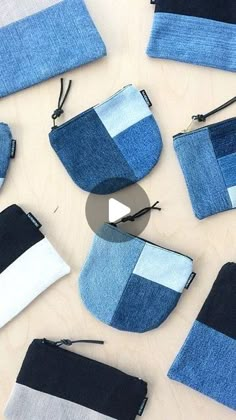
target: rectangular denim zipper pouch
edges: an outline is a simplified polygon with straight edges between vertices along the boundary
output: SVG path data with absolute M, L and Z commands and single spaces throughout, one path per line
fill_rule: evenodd
M 85 343 L 104 344 L 100 341 L 86 340 L 71 341 L 66 339 L 56 342 L 45 339 L 34 339 L 28 350 L 5 410 L 5 417 L 9 420 L 133 420 L 144 411 L 147 400 L 147 383 L 138 378 L 126 374 L 114 368 L 61 348 L 62 345 L 70 346 L 75 343 Z
M 0 123 L 0 188 L 1 188 L 5 180 L 10 161 L 10 159 L 15 157 L 16 146 L 16 142 L 12 137 L 12 135 L 10 129 L 8 125 L 4 123 Z
M 236 411 L 236 264 L 231 262 L 224 265 L 220 271 L 211 291 L 204 304 L 182 348 L 177 356 L 168 373 L 169 378 L 184 384 L 221 403 Z
M 64 112 L 62 108 L 68 95 L 71 85 L 70 81 L 63 100 L 63 79 L 61 79 L 61 90 L 57 108 L 52 115 L 54 125 L 49 135 L 50 143 L 73 181 L 83 190 L 97 194 L 110 194 L 138 181 L 148 174 L 158 161 L 162 150 L 162 141 L 159 129 L 150 109 L 151 103 L 145 91 L 139 91 L 134 85 L 128 85 L 103 102 L 85 111 L 58 127 L 54 121 Z
M 70 268 L 63 260 L 40 230 L 41 225 L 31 213 L 26 214 L 18 205 L 13 205 L 0 212 L 0 328 L 2 327 L 17 315 L 35 299 L 39 295 L 55 282 L 70 272 Z
M 236 208 L 236 118 L 232 118 L 224 121 L 191 131 L 186 131 L 174 136 L 174 147 L 183 172 L 195 215 L 199 220 L 220 212 Z M 208 117 L 230 105 L 236 101 L 236 97 L 230 101 L 213 111 L 205 115 L 201 115 L 193 116 L 193 121 L 205 122 Z
M 79 284 L 82 300 L 89 311 L 99 320 L 114 328 L 125 331 L 141 333 L 157 328 L 164 322 L 176 306 L 184 289 L 189 287 L 195 276 L 193 272 L 193 262 L 191 258 L 178 252 L 167 249 L 138 237 L 131 235 L 112 224 L 104 224 L 96 234 L 93 243 L 79 279 Z M 130 220 L 125 217 L 125 221 Z
M 0 5 L 0 98 L 28 87 L 62 73 L 97 59 L 106 55 L 106 48 L 91 18 L 83 0 L 1 0 Z
M 235 0 L 195 0 L 191 1 L 185 0 L 151 0 L 151 3 L 156 5 L 152 30 L 147 52 L 150 57 L 174 60 L 204 66 L 212 67 L 235 72 L 236 70 L 236 4 Z

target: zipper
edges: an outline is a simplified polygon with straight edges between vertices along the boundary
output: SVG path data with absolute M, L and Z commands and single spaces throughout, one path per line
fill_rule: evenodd
M 192 130 L 192 128 L 195 122 L 205 122 L 210 116 L 214 115 L 219 112 L 225 109 L 230 106 L 236 102 L 236 95 L 235 97 L 231 99 L 222 105 L 209 112 L 205 114 L 200 114 L 192 116 L 192 120 L 188 127 L 184 130 L 178 134 L 174 136 L 174 138 L 182 134 L 186 134 L 192 131 L 196 131 L 202 128 L 202 127 L 196 130 Z M 216 123 L 214 124 L 203 127 L 205 128 L 219 124 L 220 123 Z M 234 119 L 236 118 L 232 118 L 232 120 Z
M 58 107 L 54 112 L 52 115 L 53 123 L 52 131 L 54 131 L 70 123 L 75 120 L 84 115 L 93 109 L 95 109 L 100 106 L 106 103 L 115 97 L 123 91 L 131 86 L 133 84 L 129 84 L 125 86 L 112 95 L 107 99 L 95 105 L 75 116 L 68 120 L 64 123 L 59 126 L 55 125 L 55 120 L 61 116 L 64 112 L 62 109 L 60 101 L 62 99 L 63 85 L 62 78 L 61 80 L 61 88 L 60 95 L 58 103 Z M 67 90 L 66 95 L 62 102 L 62 106 L 63 106 L 68 95 L 69 91 L 71 87 L 71 83 L 70 82 Z
M 193 259 L 185 254 L 179 252 L 159 245 L 150 241 L 147 240 L 141 237 L 139 237 L 127 232 L 125 232 L 121 230 L 116 226 L 113 225 L 115 224 L 110 223 L 106 223 L 107 225 L 112 226 L 123 233 L 125 233 L 125 234 L 141 241 L 152 245 L 156 247 L 170 252 L 187 258 L 193 262 Z
M 57 341 L 52 341 L 45 338 L 41 340 L 42 344 L 46 344 L 51 346 L 59 348 L 64 345 L 67 346 L 71 346 L 74 344 L 81 343 L 92 344 L 96 344 L 103 345 L 104 343 L 104 341 L 98 340 L 75 340 L 73 341 L 68 339 L 64 339 Z

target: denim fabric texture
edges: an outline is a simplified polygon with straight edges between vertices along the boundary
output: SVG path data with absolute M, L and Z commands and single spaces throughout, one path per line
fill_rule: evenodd
M 154 16 L 153 26 L 147 52 L 150 57 L 173 60 L 235 72 L 236 70 L 236 21 L 234 24 L 205 18 L 158 11 Z
M 177 135 L 174 139 L 174 147 L 182 169 L 188 189 L 194 212 L 197 218 L 201 219 L 236 207 L 236 119 L 234 118 L 187 133 Z
M 7 124 L 1 123 L 0 124 L 0 189 L 6 177 L 6 176 L 10 160 L 11 154 L 12 139 L 12 135 L 10 129 Z
M 133 85 L 128 85 L 106 101 L 84 112 L 71 120 L 52 130 L 49 136 L 51 144 L 69 174 L 75 183 L 84 190 L 98 194 L 110 194 L 138 181 L 148 174 L 158 161 L 162 150 L 162 140 L 158 126 L 146 102 L 141 94 Z
M 168 377 L 184 384 L 229 407 L 236 410 L 236 316 L 235 308 L 236 304 L 236 263 L 227 263 L 222 268 L 219 273 L 210 293 L 203 306 L 185 342 L 170 369 L 168 373 Z
M 133 237 L 114 226 L 105 223 L 95 237 L 91 249 L 81 273 L 79 283 L 81 297 L 88 310 L 99 320 L 119 330 L 142 333 L 158 327 L 169 315 L 177 304 L 192 272 L 193 263 L 191 258 L 175 252 L 147 242 L 137 237 Z M 127 235 L 131 238 L 127 242 Z
M 28 1 L 4 0 L 0 6 L 0 54 L 1 58 L 0 71 L 0 98 L 28 87 L 74 68 L 95 60 L 106 55 L 106 48 L 90 16 L 83 0 L 34 0 Z

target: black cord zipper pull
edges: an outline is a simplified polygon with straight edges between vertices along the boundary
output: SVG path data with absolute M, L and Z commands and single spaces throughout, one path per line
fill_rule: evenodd
M 92 344 L 96 344 L 103 345 L 104 343 L 104 341 L 96 340 L 74 340 L 74 341 L 67 339 L 63 339 L 59 341 L 52 341 L 45 338 L 41 341 L 45 344 L 49 344 L 56 347 L 60 347 L 63 345 L 67 346 L 71 346 L 74 344 L 81 343 Z
M 58 101 L 58 106 L 57 108 L 52 115 L 53 122 L 53 126 L 52 129 L 53 129 L 57 128 L 56 123 L 56 119 L 58 118 L 64 113 L 63 106 L 67 98 L 71 88 L 72 82 L 72 80 L 70 80 L 66 91 L 63 99 L 64 87 L 64 80 L 62 77 L 60 80 L 61 84 L 60 93 Z
M 144 208 L 140 210 L 136 213 L 133 215 L 129 215 L 125 217 L 124 217 L 118 221 L 114 223 L 110 223 L 111 225 L 116 226 L 121 223 L 125 223 L 129 221 L 134 222 L 136 219 L 141 217 L 146 214 L 152 210 L 157 210 L 161 211 L 161 208 L 156 206 L 159 202 L 160 201 L 156 201 L 152 206 Z
M 204 122 L 211 116 L 223 110 L 236 102 L 236 95 L 235 97 L 228 101 L 222 105 L 211 111 L 205 114 L 200 114 L 192 116 L 192 120 L 190 124 L 187 128 L 187 129 L 182 132 L 186 133 L 190 131 L 191 131 L 192 126 L 196 121 L 200 122 Z

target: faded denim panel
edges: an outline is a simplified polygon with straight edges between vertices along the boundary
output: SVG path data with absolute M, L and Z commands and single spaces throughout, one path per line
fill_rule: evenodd
M 189 258 L 172 251 L 146 243 L 138 260 L 134 270 L 134 274 L 138 275 L 158 284 L 166 287 L 181 294 L 192 272 L 193 264 L 192 260 Z
M 230 199 L 232 203 L 232 207 L 235 208 L 236 208 L 236 186 L 230 188 L 228 188 L 228 192 L 230 197 Z
M 106 54 L 106 48 L 88 12 L 83 0 L 65 0 L 53 6 L 26 18 L 4 27 L 0 29 L 0 55 L 1 59 L 0 74 L 0 97 L 2 97 L 33 85 L 47 79 L 102 57 Z
M 160 132 L 154 117 L 150 115 L 116 136 L 114 137 L 114 141 L 117 146 L 133 171 L 138 180 L 147 175 L 158 162 L 162 149 L 162 140 Z
M 198 391 L 235 410 L 236 410 L 236 340 L 233 339 L 197 321 L 196 320 L 182 348 L 177 356 L 168 373 L 168 377 L 184 384 Z
M 116 136 L 141 120 L 151 115 L 152 115 L 151 111 L 140 92 L 132 85 L 128 85 L 120 91 L 115 94 L 105 102 L 93 108 L 106 128 L 111 137 L 115 137 Z
M 235 24 L 226 23 L 208 19 L 169 13 L 163 13 L 159 12 L 154 15 L 153 25 L 147 53 L 150 57 L 168 59 L 204 66 L 206 66 L 236 72 L 236 35 Z
M 227 187 L 231 187 L 236 186 L 236 153 L 235 153 L 223 157 L 219 159 L 218 160 L 219 165 L 221 170 Z
M 137 178 L 119 149 L 108 133 L 95 111 L 91 109 L 55 130 L 52 130 L 49 136 L 51 144 L 69 174 L 75 183 L 81 188 L 87 191 L 91 191 L 98 194 L 107 194 L 118 190 L 126 186 L 128 181 L 135 183 Z M 105 184 L 103 184 L 107 180 Z
M 1 123 L 0 124 L 0 189 L 2 185 L 6 176 L 10 160 L 11 152 L 12 137 L 11 132 L 7 124 Z
M 116 311 L 113 317 L 110 325 L 118 329 L 133 332 L 142 333 L 158 327 L 171 313 L 177 304 L 181 294 L 174 291 L 168 288 L 148 280 L 133 273 L 130 278 L 127 286 L 122 296 Z M 165 261 L 161 262 L 165 265 Z
M 232 118 L 209 126 L 209 133 L 210 137 L 217 159 L 222 157 L 236 152 L 236 118 Z
M 195 215 L 200 219 L 227 210 L 232 209 L 232 204 L 220 169 L 213 148 L 207 127 L 197 131 L 176 137 L 174 141 L 174 147 L 178 157 L 185 179 L 189 193 Z
M 105 224 L 101 229 L 102 238 L 96 234 L 89 254 L 80 276 L 79 283 L 81 296 L 86 306 L 96 318 L 108 324 L 110 324 L 119 302 L 138 258 L 146 242 L 135 239 L 128 241 L 122 241 L 125 234 L 109 225 Z M 107 240 L 101 239 L 106 237 Z

